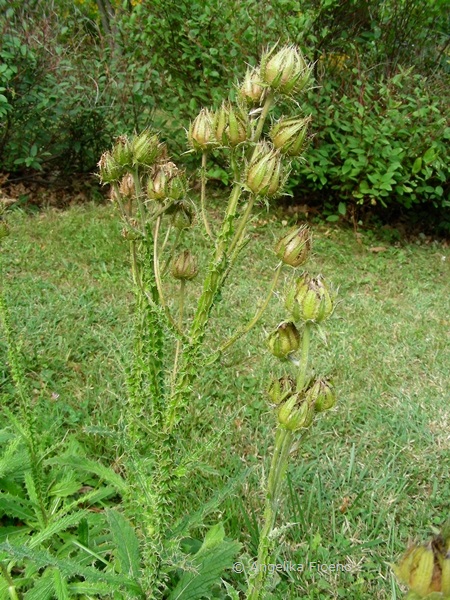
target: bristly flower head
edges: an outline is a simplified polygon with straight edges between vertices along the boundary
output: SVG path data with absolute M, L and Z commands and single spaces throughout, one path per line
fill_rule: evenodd
M 307 274 L 304 275 L 291 285 L 286 296 L 285 305 L 286 309 L 290 312 L 294 321 L 310 321 L 316 323 L 320 323 L 329 317 L 332 313 L 334 308 L 335 292 L 330 290 L 321 277 L 312 278 Z
M 254 152 L 247 169 L 246 180 L 246 187 L 254 194 L 261 196 L 273 197 L 279 195 L 286 181 L 288 175 L 287 170 L 283 165 L 280 153 L 265 141 L 261 141 L 256 146 Z
M 275 148 L 279 149 L 283 153 L 289 156 L 294 157 L 300 156 L 305 150 L 308 144 L 308 127 L 311 120 L 311 116 L 304 118 L 300 118 L 282 119 L 273 125 L 269 133 L 270 137 Z
M 213 134 L 213 114 L 207 109 L 203 108 L 191 124 L 187 133 L 189 145 L 196 151 L 205 151 L 217 145 L 217 143 Z
M 251 106 L 259 106 L 263 104 L 266 91 L 266 88 L 262 85 L 260 71 L 256 68 L 248 68 L 244 79 L 238 90 L 238 98 L 241 102 Z
M 304 90 L 310 81 L 311 77 L 312 67 L 308 64 L 300 50 L 297 46 L 292 45 L 288 45 L 275 52 L 276 46 L 263 55 L 260 66 L 261 78 L 263 82 L 274 90 L 282 94 L 289 95 L 296 94 Z
M 184 280 L 191 280 L 195 278 L 198 273 L 197 259 L 187 250 L 185 250 L 173 261 L 171 271 L 173 277 L 177 279 Z
M 100 181 L 104 184 L 112 183 L 116 183 L 120 181 L 123 176 L 125 172 L 124 168 L 120 165 L 117 162 L 111 153 L 112 152 L 107 151 L 102 154 L 98 164 Z
M 154 165 L 160 156 L 162 151 L 162 147 L 156 134 L 152 134 L 148 131 L 145 131 L 140 134 L 135 136 L 131 141 L 132 162 L 133 166 L 142 165 L 148 167 L 150 167 Z
M 299 227 L 295 227 L 279 240 L 275 248 L 276 255 L 286 264 L 295 268 L 305 263 L 310 256 L 312 244 L 312 236 L 309 227 L 302 225 Z
M 269 349 L 272 354 L 278 358 L 285 359 L 298 350 L 300 345 L 300 335 L 294 323 L 289 321 L 284 321 L 278 325 L 278 327 L 268 336 L 267 343 Z

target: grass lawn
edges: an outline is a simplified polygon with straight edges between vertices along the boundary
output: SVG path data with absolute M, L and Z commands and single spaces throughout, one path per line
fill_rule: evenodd
M 307 270 L 322 274 L 339 288 L 339 305 L 327 325 L 328 347 L 315 336 L 312 346 L 315 373 L 333 377 L 338 393 L 337 407 L 320 417 L 292 455 L 281 524 L 288 524 L 279 537 L 277 562 L 290 561 L 304 566 L 303 571 L 278 574 L 272 598 L 345 599 L 393 599 L 403 597 L 388 566 L 414 537 L 424 539 L 449 516 L 450 496 L 450 249 L 439 244 L 392 244 L 368 230 L 357 238 L 352 231 L 322 224 L 313 225 L 314 253 Z M 86 447 L 90 455 L 110 464 L 120 464 L 120 449 L 113 432 L 125 403 L 125 370 L 131 352 L 133 300 L 128 264 L 128 252 L 112 207 L 88 205 L 61 212 L 50 210 L 30 216 L 18 211 L 10 213 L 11 235 L 1 247 L 5 293 L 21 343 L 31 387 L 41 414 L 42 437 L 51 441 L 73 433 Z M 205 468 L 187 483 L 177 512 L 191 511 L 208 500 L 212 492 L 248 467 L 248 478 L 210 521 L 224 520 L 227 535 L 243 543 L 244 558 L 255 554 L 263 502 L 262 483 L 266 477 L 275 420 L 264 394 L 271 373 L 282 375 L 284 367 L 265 350 L 265 335 L 286 315 L 282 305 L 283 281 L 259 325 L 201 376 L 194 396 L 199 397 L 188 416 L 194 442 L 205 443 L 222 427 L 219 445 L 215 445 Z M 214 312 L 215 321 L 207 345 L 212 350 L 243 321 L 252 318 L 258 297 L 263 297 L 277 262 L 272 250 L 275 241 L 286 228 L 275 215 L 264 213 L 251 225 L 251 239 L 222 299 Z M 14 406 L 13 390 L 6 364 L 4 339 L 0 338 L 0 388 L 3 402 Z M 189 247 L 200 252 L 206 243 L 194 230 L 188 234 Z M 347 571 L 320 571 L 308 563 L 347 565 Z M 235 585 L 244 584 L 245 575 L 226 574 Z M 195 296 L 200 283 L 190 285 Z M 285 281 L 293 275 L 286 270 Z

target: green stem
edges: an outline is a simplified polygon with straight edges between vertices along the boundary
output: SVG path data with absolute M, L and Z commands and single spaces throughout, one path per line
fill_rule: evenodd
M 140 180 L 138 167 L 137 166 L 133 174 L 133 178 L 138 206 L 139 208 L 139 216 L 141 224 L 142 232 L 143 235 L 146 235 L 147 230 L 146 226 L 145 211 L 145 207 L 142 198 L 142 190 Z
M 275 443 L 268 480 L 265 510 L 264 515 L 264 524 L 260 534 L 257 559 L 249 581 L 249 584 L 246 596 L 247 600 L 258 600 L 262 599 L 269 571 L 268 564 L 272 550 L 273 544 L 271 537 L 272 532 L 274 528 L 281 494 L 281 490 L 288 463 L 288 459 L 292 443 L 293 432 L 292 432 L 278 425 L 275 437 Z
M 201 170 L 201 189 L 200 198 L 201 210 L 203 221 L 207 235 L 212 239 L 214 238 L 212 230 L 209 223 L 206 211 L 206 187 L 207 179 L 206 172 L 207 156 L 207 152 L 203 151 L 202 155 Z
M 306 382 L 306 376 L 308 364 L 309 352 L 312 324 L 311 322 L 306 322 L 303 332 L 302 347 L 299 370 L 297 378 L 296 389 L 297 391 L 301 391 L 304 389 Z
M 236 257 L 234 252 L 239 250 L 240 243 L 245 232 L 245 228 L 248 222 L 256 197 L 253 193 L 248 200 L 247 205 L 231 242 L 229 249 L 229 253 L 231 257 L 231 262 L 233 262 Z
M 272 297 L 273 292 L 278 282 L 283 264 L 280 262 L 276 269 L 272 282 L 266 297 L 263 302 L 259 307 L 253 318 L 243 327 L 238 330 L 235 334 L 224 343 L 221 346 L 217 352 L 217 354 L 221 354 L 233 344 L 241 337 L 250 331 L 257 323 L 265 311 Z

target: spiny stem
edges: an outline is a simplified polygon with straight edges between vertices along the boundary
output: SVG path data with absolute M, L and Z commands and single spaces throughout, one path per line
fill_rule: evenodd
M 214 239 L 213 233 L 209 223 L 206 211 L 206 188 L 207 178 L 206 174 L 207 156 L 207 152 L 203 151 L 202 155 L 201 170 L 200 168 L 201 178 L 201 191 L 200 196 L 201 210 L 203 221 L 205 228 L 206 232 L 211 239 Z
M 239 224 L 229 247 L 229 253 L 231 256 L 231 261 L 233 263 L 234 251 L 239 248 L 241 242 L 245 232 L 245 228 L 248 222 L 254 203 L 256 199 L 256 195 L 251 194 L 248 200 L 247 205 L 243 214 L 239 222 Z
M 159 304 L 165 309 L 166 307 L 160 272 L 159 261 L 158 248 L 159 234 L 161 222 L 162 217 L 160 215 L 156 220 L 154 232 L 154 236 L 153 257 L 153 267 L 156 287 L 157 287 L 159 298 Z
M 185 297 L 185 292 L 186 280 L 181 278 L 180 282 L 180 286 L 178 298 L 179 302 L 178 325 L 179 329 L 182 330 L 183 324 L 184 303 Z M 173 372 L 172 379 L 172 389 L 175 381 L 178 369 L 178 363 L 181 347 L 181 341 L 179 338 L 176 343 Z
M 267 488 L 266 503 L 264 515 L 264 524 L 260 535 L 257 560 L 249 582 L 246 598 L 249 600 L 262 600 L 268 573 L 267 565 L 272 549 L 273 543 L 271 539 L 271 534 L 274 527 L 278 509 L 282 484 L 287 467 L 289 454 L 292 444 L 292 439 L 293 433 L 285 428 L 278 426 L 275 436 L 275 444 L 269 474 Z
M 308 364 L 309 352 L 310 341 L 312 325 L 314 325 L 311 322 L 307 321 L 303 330 L 302 347 L 300 362 L 300 366 L 297 378 L 296 387 L 297 391 L 303 391 L 306 381 L 306 376 Z

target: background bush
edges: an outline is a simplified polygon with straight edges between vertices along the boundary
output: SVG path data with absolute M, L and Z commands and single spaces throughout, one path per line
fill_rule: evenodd
M 44 3 L 0 0 L 2 9 L 0 57 L 0 169 L 12 173 L 11 178 L 27 174 L 29 169 L 44 171 L 46 178 L 93 172 L 101 150 L 109 146 L 114 136 L 151 126 L 163 131 L 174 153 L 180 152 L 187 124 L 203 105 L 213 106 L 247 63 L 253 64 L 262 47 L 276 39 L 298 43 L 315 63 L 317 86 L 309 95 L 315 138 L 306 164 L 299 165 L 291 180 L 291 191 L 304 202 L 316 202 L 332 220 L 346 214 L 359 220 L 369 208 L 386 219 L 400 214 L 417 215 L 420 207 L 433 216 L 433 224 L 449 229 L 448 192 L 448 102 L 450 62 L 449 55 L 450 24 L 445 0 L 379 0 L 369 3 L 364 0 L 275 0 L 268 2 L 225 0 L 192 1 L 136 0 L 122 3 L 115 0 L 48 0 Z

